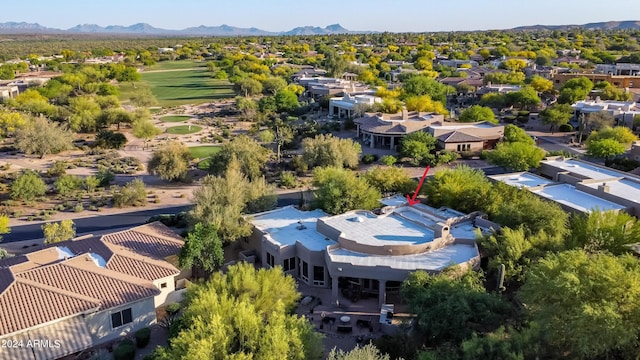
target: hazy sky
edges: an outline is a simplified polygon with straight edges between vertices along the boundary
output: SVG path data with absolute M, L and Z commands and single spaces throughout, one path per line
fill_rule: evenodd
M 215 26 L 224 24 L 240 27 L 255 27 L 270 31 L 285 31 L 298 26 L 324 26 L 337 23 L 350 30 L 368 30 L 398 32 L 415 32 L 502 29 L 525 25 L 542 24 L 546 25 L 579 24 L 615 20 L 640 20 L 640 0 L 610 0 L 601 2 L 578 0 L 384 0 L 231 0 L 40 0 L 20 1 L 3 1 L 0 22 L 17 21 L 36 22 L 44 26 L 65 29 L 79 24 L 124 25 L 145 22 L 157 27 L 175 29 L 203 25 Z

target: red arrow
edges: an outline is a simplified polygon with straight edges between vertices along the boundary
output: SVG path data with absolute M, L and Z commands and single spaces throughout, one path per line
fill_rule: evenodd
M 420 202 L 416 200 L 417 195 L 418 195 L 422 185 L 423 185 L 425 179 L 430 168 L 430 166 L 427 166 L 421 178 L 413 195 L 411 198 L 407 194 L 406 196 L 408 203 L 411 206 L 416 204 Z

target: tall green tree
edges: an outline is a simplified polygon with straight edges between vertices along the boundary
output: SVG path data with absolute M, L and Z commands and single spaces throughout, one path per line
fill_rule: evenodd
M 640 294 L 640 266 L 637 260 L 630 255 L 618 257 L 603 253 L 588 254 L 580 249 L 556 254 L 550 254 L 532 267 L 520 292 L 519 296 L 527 306 L 527 311 L 532 319 L 539 324 L 548 344 L 566 357 L 575 359 L 598 358 L 630 358 L 639 352 L 638 328 L 640 328 L 640 304 L 636 300 Z
M 315 205 L 330 214 L 340 214 L 347 211 L 359 209 L 370 210 L 378 206 L 381 193 L 375 188 L 370 185 L 365 178 L 357 176 L 355 172 L 341 168 L 331 167 L 324 168 L 318 167 L 314 170 L 313 185 L 318 188 L 315 192 Z
M 451 207 L 464 212 L 471 212 L 486 208 L 486 202 L 491 185 L 485 175 L 481 170 L 471 168 L 465 165 L 461 165 L 453 169 L 444 169 L 437 172 L 426 181 L 423 187 L 422 193 L 425 194 L 430 205 L 437 207 Z
M 250 179 L 256 179 L 261 176 L 264 168 L 272 152 L 253 139 L 245 135 L 241 135 L 236 137 L 231 141 L 225 144 L 221 147 L 221 151 L 211 157 L 211 166 L 210 170 L 215 174 L 223 174 L 226 170 L 234 157 L 238 162 L 242 173 Z
M 493 164 L 515 171 L 527 171 L 530 169 L 539 167 L 540 163 L 546 155 L 545 151 L 537 146 L 521 142 L 514 142 L 512 143 L 499 143 L 493 151 L 487 152 L 487 159 Z
M 358 165 L 359 159 L 361 152 L 361 148 L 360 144 L 350 139 L 341 139 L 330 135 L 319 135 L 314 138 L 305 138 L 302 143 L 303 151 L 303 161 L 310 167 L 324 167 L 328 166 L 354 168 Z
M 607 251 L 615 255 L 620 255 L 629 253 L 630 249 L 628 245 L 640 242 L 640 225 L 636 218 L 624 212 L 608 211 L 595 211 L 572 217 L 570 235 L 567 239 L 567 248 L 581 248 L 588 252 L 594 252 Z
M 205 274 L 206 279 L 214 272 L 220 269 L 224 263 L 224 252 L 222 247 L 222 243 L 218 236 L 218 230 L 213 224 L 207 224 L 197 223 L 189 233 L 185 239 L 185 243 L 179 254 L 179 259 L 180 267 L 184 269 L 194 269 L 195 271 L 202 270 Z
M 15 147 L 26 154 L 30 155 L 33 154 L 38 155 L 43 159 L 46 155 L 59 153 L 72 148 L 73 134 L 63 126 L 50 121 L 43 117 L 37 117 L 28 122 L 26 125 L 16 131 Z
M 609 138 L 604 139 L 589 141 L 587 145 L 587 155 L 597 158 L 605 159 L 605 162 L 610 160 L 614 158 L 619 155 L 623 154 L 626 150 L 625 145 L 613 139 Z
M 459 121 L 464 122 L 469 122 L 488 121 L 494 123 L 498 123 L 498 122 L 493 111 L 491 108 L 478 105 L 473 105 L 462 112 L 459 117 Z
M 157 127 L 149 120 L 145 119 L 137 119 L 133 124 L 133 129 L 132 133 L 135 137 L 143 140 L 143 148 L 146 149 L 148 142 L 154 138 L 163 132 Z
M 560 127 L 562 125 L 567 124 L 573 115 L 573 110 L 569 104 L 558 104 L 551 107 L 549 107 L 540 112 L 540 116 L 543 123 L 551 125 L 552 129 Z
M 272 209 L 276 204 L 275 188 L 267 183 L 264 177 L 255 178 L 250 180 L 244 175 L 241 169 L 241 165 L 236 158 L 232 157 L 223 175 L 219 176 L 209 175 L 202 180 L 202 185 L 193 192 L 194 206 L 190 214 L 193 223 L 201 223 L 213 225 L 218 231 L 219 238 L 226 244 L 230 243 L 241 237 L 250 235 L 251 227 L 242 216 L 243 213 L 249 213 L 263 211 Z
M 415 180 L 411 179 L 406 171 L 402 168 L 394 166 L 382 167 L 378 166 L 374 166 L 364 173 L 364 177 L 370 184 L 376 188 L 383 194 L 391 194 L 395 193 L 400 194 L 411 194 L 415 189 L 417 184 Z
M 190 162 L 193 158 L 188 148 L 183 143 L 176 141 L 169 141 L 162 146 L 161 148 L 154 152 L 148 164 L 148 171 L 152 174 L 157 175 L 162 179 L 172 181 L 181 181 L 186 180 Z
M 184 313 L 182 317 L 183 327 L 176 337 L 170 340 L 170 347 L 157 349 L 153 357 L 158 360 L 183 359 L 187 360 L 213 359 L 316 360 L 322 357 L 322 338 L 307 320 L 291 313 L 299 296 L 293 278 L 285 275 L 280 267 L 256 270 L 251 264 L 240 263 L 229 267 L 227 273 L 216 272 L 208 282 L 190 287 L 187 292 Z
M 448 341 L 458 344 L 472 335 L 472 326 L 490 330 L 498 328 L 511 312 L 509 305 L 496 295 L 487 293 L 484 288 L 480 274 L 473 271 L 464 271 L 457 268 L 452 268 L 437 275 L 431 275 L 423 271 L 417 271 L 411 274 L 403 283 L 401 293 L 413 312 L 417 315 L 417 328 L 428 344 L 436 344 Z
M 59 222 L 52 222 L 43 224 L 41 227 L 44 237 L 44 243 L 47 244 L 59 242 L 69 240 L 76 236 L 76 229 L 73 220 L 69 219 L 66 219 Z

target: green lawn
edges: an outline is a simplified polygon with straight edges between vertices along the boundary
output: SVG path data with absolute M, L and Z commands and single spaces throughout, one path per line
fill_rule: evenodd
M 205 69 L 199 69 L 197 70 L 191 70 L 148 73 L 142 73 L 142 81 L 150 86 L 152 92 L 158 100 L 159 105 L 166 107 L 188 104 L 198 104 L 213 101 L 211 100 L 222 98 L 231 98 L 235 96 L 231 83 L 225 80 L 220 80 L 211 78 L 210 73 Z
M 172 115 L 168 116 L 164 116 L 159 118 L 160 121 L 165 122 L 182 122 L 187 120 L 191 118 L 190 116 L 178 115 Z
M 189 150 L 194 158 L 198 159 L 202 159 L 207 158 L 219 152 L 220 150 L 220 146 L 196 146 L 192 147 L 189 147 Z
M 155 114 L 159 113 L 163 110 L 162 107 L 151 107 L 153 108 L 149 108 L 149 110 L 151 114 Z
M 182 135 L 186 134 L 190 134 L 198 132 L 203 129 L 199 126 L 193 125 L 182 125 L 180 126 L 170 127 L 166 129 L 166 132 L 170 134 L 178 134 Z
M 165 61 L 159 62 L 145 69 L 147 71 L 164 70 L 187 69 L 201 67 L 206 67 L 206 63 L 200 61 L 190 60 L 182 60 L 178 61 Z

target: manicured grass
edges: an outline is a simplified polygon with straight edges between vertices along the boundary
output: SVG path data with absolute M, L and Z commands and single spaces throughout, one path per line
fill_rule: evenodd
M 152 107 L 154 108 L 150 108 L 149 110 L 151 114 L 155 114 L 159 113 L 163 110 L 162 107 Z
M 150 86 L 152 92 L 158 100 L 159 105 L 167 107 L 189 104 L 199 104 L 222 98 L 231 98 L 235 96 L 231 83 L 225 80 L 220 80 L 211 78 L 211 74 L 204 69 L 147 73 L 142 72 L 142 81 Z
M 211 163 L 211 159 L 209 158 L 205 158 L 197 163 L 197 167 L 199 170 L 208 171 L 210 168 Z
M 200 61 L 190 60 L 182 60 L 178 61 L 165 61 L 159 62 L 145 69 L 148 71 L 164 70 L 187 69 L 201 67 L 206 67 L 206 63 Z
M 190 116 L 178 115 L 171 115 L 169 116 L 164 116 L 158 119 L 161 121 L 164 122 L 182 122 L 187 120 L 191 118 Z
M 167 133 L 172 134 L 178 134 L 182 135 L 186 134 L 190 134 L 198 132 L 203 129 L 201 127 L 194 125 L 180 125 L 182 126 L 178 126 L 167 128 L 166 131 Z
M 221 147 L 217 146 L 195 146 L 193 147 L 189 147 L 189 150 L 194 158 L 198 159 L 202 159 L 207 158 L 219 152 Z

